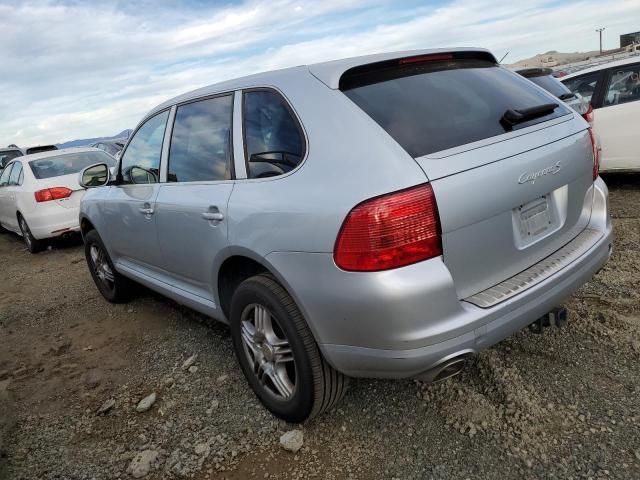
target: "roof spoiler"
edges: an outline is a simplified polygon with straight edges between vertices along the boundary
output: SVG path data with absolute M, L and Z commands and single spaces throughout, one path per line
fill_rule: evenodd
M 436 62 L 441 65 L 459 60 L 478 60 L 498 64 L 495 58 L 490 52 L 474 52 L 464 51 L 462 52 L 433 53 L 397 58 L 369 64 L 360 65 L 345 71 L 341 76 L 339 82 L 339 90 L 346 90 L 371 83 L 370 79 L 375 78 L 380 78 L 393 72 L 411 72 L 418 66 L 423 67 Z
M 370 55 L 325 62 L 308 66 L 310 73 L 331 89 L 341 88 L 340 83 L 345 74 L 353 75 L 364 70 L 374 71 L 379 68 L 383 68 L 390 65 L 397 66 L 401 60 L 407 66 L 413 61 L 417 62 L 421 57 L 425 58 L 429 56 L 451 55 L 455 58 L 468 58 L 488 61 L 497 64 L 497 60 L 489 50 L 469 47 L 461 47 L 458 48 L 413 50 Z

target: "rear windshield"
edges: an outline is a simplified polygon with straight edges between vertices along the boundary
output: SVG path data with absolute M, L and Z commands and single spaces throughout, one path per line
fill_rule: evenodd
M 541 76 L 528 77 L 528 79 L 544 89 L 548 91 L 555 96 L 563 100 L 568 100 L 574 98 L 575 96 L 572 92 L 557 79 L 549 75 L 543 75 Z
M 77 173 L 88 166 L 99 163 L 105 163 L 110 167 L 115 166 L 116 160 L 107 154 L 101 151 L 92 151 L 88 152 L 80 152 L 51 156 L 29 162 L 30 167 L 36 179 L 43 179 Z
M 15 158 L 19 157 L 23 155 L 21 151 L 17 150 L 13 150 L 9 151 L 4 151 L 0 152 L 0 168 L 4 168 L 7 164 L 7 163 Z
M 424 63 L 403 65 L 367 72 L 358 71 L 351 79 L 347 71 L 341 80 L 341 90 L 385 130 L 413 157 L 417 157 L 502 134 L 509 130 L 500 120 L 508 109 L 525 109 L 555 102 L 560 105 L 551 113 L 518 124 L 515 128 L 522 128 L 570 113 L 560 102 L 535 88 L 526 79 L 515 73 L 506 70 L 489 61 L 468 59 L 458 59 L 446 61 L 432 61 Z

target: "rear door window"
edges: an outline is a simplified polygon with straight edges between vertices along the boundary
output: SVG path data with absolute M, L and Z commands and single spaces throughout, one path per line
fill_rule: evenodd
M 622 67 L 612 68 L 609 83 L 604 100 L 604 106 L 616 105 L 640 100 L 640 63 Z
M 299 165 L 305 154 L 305 142 L 301 127 L 293 113 L 282 96 L 274 90 L 265 89 L 245 91 L 243 97 L 243 121 L 248 178 L 261 178 L 280 175 L 289 172 Z
M 227 180 L 232 178 L 232 154 L 231 131 L 233 104 L 233 95 L 226 95 L 181 105 L 177 108 L 170 147 L 168 167 L 168 182 L 185 182 Z
M 518 110 L 556 103 L 557 107 L 549 113 L 518 124 L 515 128 L 522 128 L 568 114 L 570 110 L 557 99 L 531 85 L 528 80 L 487 60 L 465 59 L 448 59 L 404 64 L 400 60 L 391 65 L 369 71 L 359 68 L 352 74 L 347 71 L 340 81 L 341 90 L 385 130 L 413 157 L 418 157 L 502 134 L 509 130 L 503 123 L 502 118 L 508 110 Z
M 21 162 L 17 161 L 16 161 L 12 170 L 9 178 L 8 185 L 12 185 L 16 186 L 21 184 L 22 169 L 23 169 Z
M 12 164 L 14 163 L 10 164 L 3 170 L 1 175 L 0 176 L 0 187 L 7 186 L 12 168 L 14 164 Z

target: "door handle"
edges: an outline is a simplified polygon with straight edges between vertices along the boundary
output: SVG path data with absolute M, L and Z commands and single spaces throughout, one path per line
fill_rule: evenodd
M 139 209 L 140 213 L 141 213 L 148 216 L 152 215 L 154 213 L 154 209 L 149 207 L 144 207 Z
M 216 212 L 206 211 L 208 212 L 203 212 L 201 215 L 203 219 L 210 221 L 221 221 L 224 219 L 224 215 L 218 211 Z

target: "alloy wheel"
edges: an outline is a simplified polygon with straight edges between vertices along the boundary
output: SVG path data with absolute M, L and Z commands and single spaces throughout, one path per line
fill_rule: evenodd
M 98 245 L 94 243 L 90 247 L 90 255 L 94 270 L 97 276 L 100 280 L 107 288 L 112 289 L 114 284 L 114 275 L 108 262 L 106 252 Z
M 27 225 L 26 222 L 22 216 L 20 216 L 20 227 L 22 231 L 23 237 L 29 249 L 32 249 L 32 239 Z
M 289 342 L 277 320 L 264 305 L 254 303 L 247 306 L 241 314 L 241 337 L 245 354 L 260 385 L 266 392 L 280 400 L 289 400 L 294 393 L 296 385 L 296 370 L 294 357 Z

